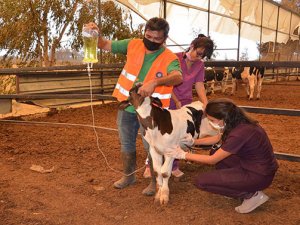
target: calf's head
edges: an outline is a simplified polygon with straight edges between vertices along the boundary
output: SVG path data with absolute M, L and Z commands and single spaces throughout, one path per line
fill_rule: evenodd
M 128 100 L 127 100 L 120 102 L 119 107 L 120 110 L 124 110 L 126 108 L 130 105 L 133 105 L 135 109 L 139 108 L 144 102 L 145 101 L 145 97 L 141 96 L 138 92 L 139 88 L 143 85 L 140 83 L 138 83 L 132 87 L 129 92 L 129 95 Z M 161 102 L 158 98 L 150 97 L 146 97 L 146 98 L 150 98 L 150 104 L 152 104 L 159 107 L 162 107 L 162 103 Z

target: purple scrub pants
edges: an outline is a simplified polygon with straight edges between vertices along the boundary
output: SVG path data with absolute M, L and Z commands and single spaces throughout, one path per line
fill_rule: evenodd
M 195 185 L 200 189 L 217 194 L 235 198 L 249 198 L 256 192 L 264 189 L 271 185 L 275 174 L 267 176 L 262 175 L 243 169 L 240 165 L 240 161 L 238 155 L 231 155 L 223 160 L 216 164 L 216 170 L 211 171 L 203 173 L 199 175 L 195 178 Z M 211 152 L 212 155 L 215 152 Z

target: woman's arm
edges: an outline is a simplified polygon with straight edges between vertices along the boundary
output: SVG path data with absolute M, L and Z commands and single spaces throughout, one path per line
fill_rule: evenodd
M 171 97 L 173 100 L 175 104 L 177 109 L 180 109 L 182 105 L 181 104 L 181 103 L 178 99 L 173 90 L 172 93 Z
M 207 98 L 205 89 L 204 84 L 203 82 L 196 82 L 195 84 L 195 88 L 197 93 L 200 100 L 204 105 L 204 107 L 205 107 L 208 101 Z
M 195 139 L 194 141 L 194 145 L 211 145 L 215 144 L 219 142 L 221 138 L 221 134 L 216 134 L 218 135 L 205 137 L 203 138 Z
M 220 148 L 212 155 L 205 155 L 190 153 L 186 153 L 185 155 L 185 159 L 191 161 L 198 162 L 200 163 L 213 165 L 217 163 L 222 160 L 231 155 L 231 153 L 227 152 Z

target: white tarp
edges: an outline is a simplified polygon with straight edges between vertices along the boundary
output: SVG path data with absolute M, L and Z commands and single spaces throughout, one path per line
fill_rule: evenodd
M 167 42 L 168 45 L 178 44 L 186 48 L 196 35 L 200 33 L 209 34 L 215 41 L 218 48 L 237 48 L 237 42 L 232 46 L 228 46 L 233 40 L 236 41 L 238 35 L 240 8 L 240 0 L 210 0 L 210 18 L 208 15 L 208 0 L 166 0 L 166 18 L 170 25 L 170 29 L 169 38 Z M 241 41 L 241 48 L 255 48 L 256 44 L 260 42 L 260 36 L 263 42 L 275 42 L 276 27 L 278 29 L 277 42 L 281 43 L 285 43 L 290 39 L 295 40 L 299 39 L 300 16 L 280 8 L 279 13 L 278 25 L 277 27 L 278 6 L 268 1 L 254 0 L 242 0 L 242 6 L 241 19 L 242 21 L 240 33 Z M 145 20 L 155 17 L 163 17 L 163 1 L 157 0 L 118 0 L 116 1 L 126 6 L 132 10 Z M 173 47 L 175 52 L 182 49 Z M 249 44 L 250 42 L 254 43 L 251 47 Z
M 183 33 L 189 34 L 195 29 L 201 30 L 202 32 L 206 32 L 208 17 L 206 11 L 200 11 L 208 9 L 208 0 L 167 0 L 167 20 L 172 24 L 176 24 L 176 29 L 181 29 Z M 260 26 L 262 21 L 263 26 L 272 29 L 276 29 L 277 19 L 277 14 L 278 6 L 267 1 L 255 0 L 242 0 L 242 20 Z M 210 0 L 210 9 L 212 13 L 216 12 L 217 13 L 235 18 L 236 19 L 231 19 L 231 21 L 221 16 L 214 20 L 209 20 L 210 26 L 215 29 L 210 31 L 225 34 L 236 34 L 236 29 L 240 12 L 240 0 Z M 116 0 L 136 12 L 146 20 L 155 16 L 163 17 L 163 1 L 157 0 Z M 291 13 L 281 8 L 280 7 L 279 18 L 278 31 L 286 33 L 289 33 Z M 291 34 L 298 27 L 300 26 L 300 18 L 295 14 L 291 24 Z M 241 36 L 256 41 L 258 41 L 251 36 L 257 36 L 249 34 L 251 31 L 244 30 L 241 34 Z M 171 36 L 171 38 L 182 43 L 182 37 L 175 38 Z M 288 40 L 277 40 L 280 42 L 285 42 Z M 262 15 L 262 3 L 264 8 Z M 262 35 L 269 35 L 267 32 Z M 174 30 L 173 26 L 170 27 Z

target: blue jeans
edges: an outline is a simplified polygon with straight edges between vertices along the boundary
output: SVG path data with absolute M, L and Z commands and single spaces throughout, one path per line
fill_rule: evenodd
M 119 110 L 118 112 L 117 119 L 117 123 L 121 145 L 121 151 L 125 153 L 131 153 L 136 152 L 136 140 L 138 132 L 139 126 L 139 122 L 136 114 L 127 112 L 128 111 Z

